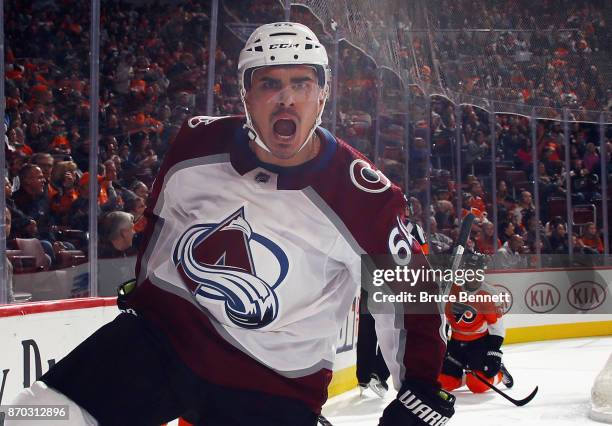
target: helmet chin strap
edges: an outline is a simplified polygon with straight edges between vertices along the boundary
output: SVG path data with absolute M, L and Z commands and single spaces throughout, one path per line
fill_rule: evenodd
M 246 102 L 246 90 L 242 87 L 240 94 L 242 103 L 244 107 L 246 118 L 246 122 L 243 126 L 243 128 L 247 129 L 249 139 L 255 142 L 259 147 L 263 149 L 267 152 L 271 153 L 270 149 L 264 143 L 259 136 L 253 124 Z
M 241 100 L 244 107 L 246 118 L 246 123 L 242 126 L 247 130 L 249 138 L 257 144 L 261 148 L 267 152 L 272 153 L 260 137 L 256 130 L 251 118 L 246 102 L 246 91 L 243 87 L 241 90 Z M 328 96 L 329 90 L 327 84 L 323 90 L 323 104 L 313 126 L 310 130 L 307 136 L 300 146 L 296 154 L 302 150 L 305 147 L 312 137 L 316 129 L 322 122 L 321 118 L 323 113 Z

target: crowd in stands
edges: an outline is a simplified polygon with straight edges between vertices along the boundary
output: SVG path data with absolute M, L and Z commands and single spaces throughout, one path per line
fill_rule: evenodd
M 49 261 L 48 268 L 65 266 L 66 251 L 87 254 L 89 221 L 89 157 L 91 142 L 89 136 L 89 13 L 89 3 L 70 1 L 42 2 L 14 1 L 6 8 L 5 25 L 7 45 L 5 86 L 7 95 L 5 123 L 7 156 L 6 201 L 12 216 L 11 232 L 8 238 L 9 249 L 19 249 L 18 242 L 37 238 Z M 120 2 L 102 2 L 100 72 L 100 131 L 97 180 L 99 184 L 96 215 L 99 219 L 100 257 L 126 256 L 134 253 L 141 233 L 146 225 L 143 213 L 150 187 L 165 152 L 186 117 L 203 113 L 206 102 L 206 71 L 208 60 L 208 2 L 187 2 L 182 6 L 147 3 L 141 6 Z M 223 75 L 225 54 L 220 47 L 215 53 L 219 72 Z M 125 225 L 127 217 L 131 217 L 129 230 Z M 221 96 L 218 86 L 214 95 Z
M 453 236 L 457 229 L 458 220 L 469 211 L 478 217 L 471 236 L 474 249 L 494 257 L 494 266 L 505 268 L 535 266 L 535 258 L 529 255 L 537 252 L 538 233 L 541 254 L 549 255 L 542 259 L 547 266 L 568 265 L 569 243 L 570 237 L 577 263 L 584 262 L 584 255 L 604 254 L 604 247 L 602 230 L 601 153 L 599 149 L 599 126 L 575 123 L 569 125 L 569 144 L 570 170 L 565 169 L 565 138 L 561 123 L 547 120 L 539 120 L 536 125 L 537 186 L 539 195 L 539 225 L 535 212 L 536 205 L 530 122 L 528 118 L 516 115 L 496 114 L 495 130 L 496 150 L 491 152 L 490 113 L 471 106 L 462 106 L 462 125 L 461 140 L 463 189 L 456 188 L 452 178 L 456 176 L 453 164 L 446 161 L 449 157 L 454 161 L 455 140 L 454 105 L 442 98 L 436 98 L 433 103 L 432 135 L 433 161 L 449 169 L 434 170 L 432 178 L 431 229 L 434 252 L 448 252 L 450 244 L 441 235 Z M 609 181 L 612 168 L 612 128 L 605 131 L 605 162 Z M 568 235 L 567 203 L 569 197 L 573 214 L 572 233 Z M 412 201 L 420 205 L 426 202 L 424 191 L 413 193 Z M 463 211 L 457 215 L 455 200 L 457 196 L 462 196 Z M 496 182 L 491 181 L 491 156 L 495 157 Z M 425 224 L 425 212 L 414 216 L 420 223 Z M 496 184 L 496 200 L 492 199 L 492 184 Z M 494 240 L 495 223 L 498 223 L 498 241 Z M 498 216 L 494 218 L 494 205 Z M 608 190 L 608 201 L 612 191 Z
M 612 92 L 600 67 L 609 67 L 609 61 L 603 49 L 612 42 L 610 32 L 606 29 L 604 1 L 550 1 L 534 2 L 520 0 L 501 2 L 445 1 L 436 12 L 437 21 L 434 25 L 443 31 L 437 32 L 433 46 L 440 63 L 440 83 L 451 90 L 479 97 L 528 105 L 598 111 L 612 106 Z M 551 109 L 545 117 L 554 117 Z M 466 31 L 466 27 L 480 31 Z
M 260 23 L 283 19 L 282 7 L 277 0 L 223 2 L 217 51 L 209 52 L 209 0 L 189 0 L 177 3 L 103 1 L 101 17 L 99 170 L 96 177 L 100 189 L 97 201 L 101 257 L 130 256 L 136 251 L 146 220 L 143 215 L 152 182 L 167 149 L 186 117 L 206 114 L 208 57 L 215 54 L 214 115 L 243 113 L 235 68 L 241 41 L 222 24 L 243 22 Z M 6 166 L 5 193 L 11 220 L 8 248 L 17 250 L 22 239 L 38 239 L 48 263 L 44 268 L 58 268 L 86 258 L 88 249 L 90 160 L 89 115 L 89 2 L 62 0 L 43 2 L 16 0 L 7 4 L 5 15 L 6 51 Z M 412 110 L 413 124 L 410 129 L 395 117 L 391 101 L 381 108 L 381 150 L 374 151 L 375 106 L 378 88 L 376 63 L 344 41 L 339 49 L 337 134 L 378 163 L 392 180 L 408 187 L 415 219 L 423 224 L 425 214 L 431 214 L 430 229 L 436 251 L 449 250 L 463 212 L 455 212 L 456 197 L 462 196 L 464 208 L 480 213 L 473 243 L 478 250 L 494 255 L 496 246 L 507 264 L 517 252 L 534 252 L 537 228 L 535 221 L 530 125 L 525 117 L 497 114 L 495 126 L 497 151 L 491 154 L 489 115 L 475 107 L 463 107 L 461 148 L 465 161 L 462 189 L 454 185 L 455 106 L 442 98 L 433 98 L 431 128 L 434 173 L 428 182 L 427 118 Z M 495 32 L 492 38 L 459 31 L 444 33 L 433 44 L 447 71 L 441 77 L 449 87 L 461 87 L 469 94 L 488 96 L 495 90 L 515 102 L 526 103 L 544 100 L 550 105 L 592 109 L 609 109 L 609 90 L 591 56 L 604 48 L 609 40 L 599 2 L 567 2 L 567 8 L 555 8 L 550 1 L 526 5 L 526 1 L 505 2 L 516 6 L 486 8 L 468 0 L 444 3 L 437 27 L 453 29 L 468 27 L 526 30 Z M 574 250 L 602 253 L 601 215 L 572 230 L 578 234 L 567 236 L 565 216 L 555 214 L 549 200 L 566 196 L 565 174 L 569 172 L 574 205 L 596 205 L 601 199 L 599 157 L 606 154 L 609 172 L 612 150 L 611 134 L 606 133 L 608 152 L 600 153 L 596 127 L 572 123 L 570 131 L 572 170 L 564 170 L 563 128 L 555 121 L 539 121 L 536 130 L 540 211 L 542 253 L 567 253 L 568 238 L 575 239 Z M 413 50 L 422 69 L 430 62 L 425 41 L 406 33 L 399 34 L 402 58 Z M 499 174 L 496 182 L 487 179 L 491 172 L 480 168 L 493 155 L 507 170 L 524 171 L 523 187 Z M 314 27 L 330 50 L 330 36 L 322 32 L 322 23 L 305 8 L 293 7 L 292 19 Z M 411 131 L 410 182 L 404 182 L 404 139 L 407 131 Z M 497 204 L 498 242 L 493 244 L 493 205 Z M 560 22 L 577 31 L 550 32 L 550 26 Z M 514 61 L 518 52 L 529 52 L 532 61 Z M 473 72 L 487 68 L 487 73 L 474 80 Z M 497 185 L 497 200 L 491 200 L 491 185 Z M 425 195 L 430 185 L 433 193 L 429 207 Z M 483 64 L 469 67 L 471 55 Z

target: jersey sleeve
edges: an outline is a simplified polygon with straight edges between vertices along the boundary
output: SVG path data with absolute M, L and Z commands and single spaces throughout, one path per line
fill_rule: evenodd
M 487 327 L 489 335 L 500 336 L 503 340 L 505 337 L 505 327 L 503 317 L 503 311 L 501 303 L 490 302 L 486 309 L 486 319 L 489 327 Z M 485 294 L 494 295 L 498 295 L 499 293 L 496 289 L 488 285 L 485 285 L 483 291 Z
M 488 324 L 488 331 L 489 335 L 493 335 L 501 337 L 503 340 L 505 337 L 505 327 L 504 322 L 502 317 L 499 317 L 495 322 L 491 323 Z
M 417 271 L 421 270 L 423 275 L 415 282 L 404 281 L 405 275 L 398 281 L 389 282 L 385 292 L 407 298 L 411 294 L 414 299 L 400 302 L 376 302 L 373 294 L 380 289 L 369 286 L 368 304 L 376 323 L 376 330 L 380 347 L 394 382 L 394 386 L 399 389 L 406 378 L 415 379 L 435 387 L 439 386 L 438 378 L 446 349 L 445 326 L 445 317 L 438 304 L 433 298 L 426 302 L 420 302 L 421 295 L 434 295 L 439 293 L 439 286 L 432 280 L 428 280 L 423 276 L 429 265 L 421 246 L 405 222 L 404 212 L 405 200 L 401 194 L 394 194 L 378 221 L 376 240 L 377 244 L 368 255 L 372 256 L 374 268 L 402 270 L 411 269 Z

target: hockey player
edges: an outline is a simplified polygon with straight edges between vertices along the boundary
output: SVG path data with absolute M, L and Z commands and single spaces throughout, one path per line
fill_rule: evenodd
M 327 395 L 335 354 L 336 339 L 359 288 L 362 255 L 391 254 L 400 262 L 413 266 L 421 248 L 404 229 L 404 198 L 400 190 L 360 154 L 319 126 L 330 86 L 327 52 L 312 31 L 301 24 L 282 22 L 256 28 L 239 55 L 238 72 L 246 117 L 192 117 L 186 121 L 167 153 L 153 187 L 146 212 L 147 225 L 137 262 L 136 281 L 122 286 L 118 303 L 125 312 L 96 332 L 21 394 L 16 403 L 69 404 L 72 424 L 131 425 L 159 425 L 189 412 L 193 423 L 211 426 L 314 426 Z M 454 397 L 440 389 L 437 380 L 445 351 L 442 315 L 433 308 L 421 315 L 376 315 L 376 331 L 399 394 L 383 412 L 381 426 L 444 425 L 453 414 Z M 422 282 L 419 288 L 432 290 L 433 283 Z
M 513 379 L 505 368 L 502 362 L 502 352 L 500 348 L 504 340 L 505 332 L 502 315 L 501 305 L 484 296 L 497 295 L 497 291 L 482 280 L 486 266 L 486 257 L 479 253 L 471 253 L 464 254 L 463 271 L 472 270 L 476 279 L 466 281 L 463 286 L 453 285 L 451 295 L 455 295 L 459 301 L 460 292 L 474 297 L 470 300 L 446 303 L 446 314 L 452 333 L 448 346 L 445 360 L 439 380 L 444 390 L 451 391 L 466 384 L 473 393 L 480 393 L 490 390 L 488 386 L 470 374 L 465 374 L 466 369 L 471 370 L 492 384 L 503 382 L 509 389 L 513 384 Z

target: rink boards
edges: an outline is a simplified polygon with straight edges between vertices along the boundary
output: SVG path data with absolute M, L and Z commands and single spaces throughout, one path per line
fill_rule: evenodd
M 506 307 L 507 343 L 576 337 L 612 335 L 612 302 L 608 286 L 612 281 L 612 268 L 601 268 L 587 271 L 581 270 L 512 271 L 494 272 L 487 275 L 487 281 L 512 295 L 510 305 Z M 53 302 L 40 302 L 0 307 L 0 385 L 5 384 L 0 403 L 7 403 L 24 387 L 28 386 L 58 360 L 99 327 L 113 319 L 118 313 L 113 297 L 99 298 L 73 299 Z M 329 390 L 330 396 L 339 394 L 355 386 L 355 349 L 358 319 L 355 302 L 339 334 L 337 348 L 337 360 L 334 370 L 334 377 Z M 46 287 L 51 288 L 59 275 L 55 274 L 38 273 L 35 282 L 43 282 Z M 72 272 L 73 277 L 79 277 L 79 273 Z M 68 274 L 60 274 L 65 279 Z M 64 289 L 70 288 L 64 283 Z

